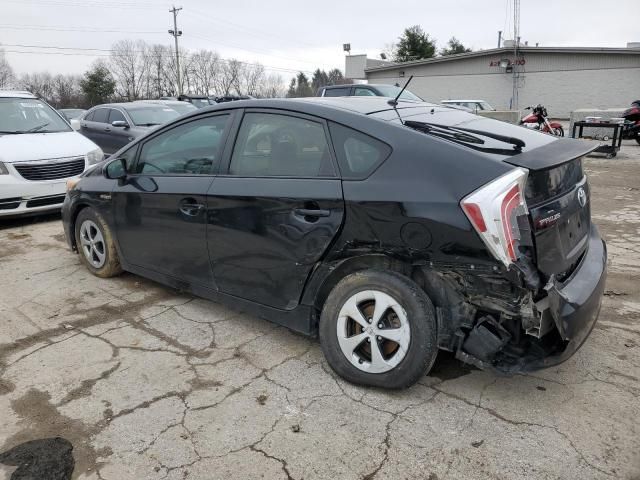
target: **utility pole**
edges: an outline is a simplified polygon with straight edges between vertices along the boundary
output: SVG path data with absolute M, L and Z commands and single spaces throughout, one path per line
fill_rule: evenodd
M 182 90 L 179 53 L 178 37 L 182 35 L 182 31 L 178 30 L 177 23 L 177 15 L 180 10 L 182 10 L 182 7 L 178 8 L 174 6 L 169 12 L 173 14 L 174 29 L 167 32 L 174 37 L 175 45 L 176 64 L 177 82 L 178 94 L 182 95 Z
M 514 57 L 512 75 L 513 75 L 512 96 L 512 109 L 519 109 L 519 81 L 520 77 L 519 60 L 518 56 L 519 54 L 520 32 L 520 0 L 514 0 L 513 4 L 514 16 Z

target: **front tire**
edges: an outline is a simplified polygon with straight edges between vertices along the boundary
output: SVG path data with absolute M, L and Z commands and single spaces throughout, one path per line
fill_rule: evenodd
M 320 322 L 319 333 L 322 350 L 329 364 L 336 373 L 348 381 L 356 384 L 394 389 L 405 388 L 413 384 L 432 367 L 437 355 L 437 329 L 434 308 L 426 293 L 411 280 L 397 273 L 375 270 L 369 270 L 348 275 L 337 284 L 328 297 L 323 308 Z
M 78 214 L 75 224 L 75 236 L 77 248 L 82 262 L 88 269 L 92 273 L 98 277 L 105 278 L 113 277 L 122 273 L 118 255 L 110 228 L 106 222 L 96 211 L 91 208 L 85 208 Z

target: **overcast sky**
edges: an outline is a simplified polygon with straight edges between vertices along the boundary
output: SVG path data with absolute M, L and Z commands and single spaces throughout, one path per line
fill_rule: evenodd
M 192 50 L 204 48 L 216 50 L 224 57 L 231 57 L 250 62 L 258 61 L 287 78 L 296 70 L 311 71 L 318 67 L 326 69 L 337 67 L 344 69 L 343 43 L 351 42 L 352 54 L 365 53 L 377 57 L 386 45 L 396 40 L 405 27 L 419 23 L 442 47 L 452 35 L 473 49 L 495 48 L 498 30 L 512 30 L 511 0 L 452 0 L 446 1 L 416 0 L 393 1 L 387 0 L 350 1 L 344 0 L 305 1 L 273 0 L 184 0 L 175 4 L 184 8 L 178 15 L 179 28 L 183 30 L 180 45 Z M 9 61 L 17 73 L 47 70 L 53 73 L 83 73 L 96 58 L 104 58 L 113 43 L 123 38 L 142 39 L 150 43 L 173 44 L 167 30 L 172 27 L 171 3 L 163 0 L 0 0 L 2 11 L 0 18 L 0 41 Z M 640 41 L 638 0 L 621 0 L 610 2 L 599 0 L 569 0 L 555 1 L 523 0 L 521 10 L 521 37 L 531 45 L 624 47 L 628 41 Z

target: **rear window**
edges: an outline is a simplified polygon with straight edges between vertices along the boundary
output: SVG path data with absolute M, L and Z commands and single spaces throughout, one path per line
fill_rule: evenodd
M 160 105 L 153 105 L 140 106 L 131 106 L 126 108 L 126 110 L 135 125 L 140 126 L 150 126 L 161 125 L 170 121 L 181 115 L 178 112 L 166 106 Z
M 349 96 L 350 91 L 351 87 L 348 87 L 344 88 L 333 88 L 329 89 L 329 88 L 325 89 L 324 97 L 332 97 Z
M 363 179 L 370 175 L 391 153 L 391 148 L 386 144 L 372 137 L 347 127 L 331 122 L 330 121 L 329 127 L 338 160 L 342 178 L 347 179 Z

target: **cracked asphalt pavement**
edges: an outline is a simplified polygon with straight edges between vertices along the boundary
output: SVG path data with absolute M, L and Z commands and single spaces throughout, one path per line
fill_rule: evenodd
M 72 464 L 74 479 L 338 479 L 640 479 L 640 147 L 627 141 L 617 159 L 590 158 L 585 163 L 592 187 L 592 214 L 608 242 L 610 261 L 608 282 L 599 323 L 581 350 L 565 364 L 528 375 L 500 377 L 462 365 L 449 354 L 441 353 L 432 372 L 409 390 L 392 392 L 356 387 L 336 377 L 324 360 L 317 341 L 214 303 L 186 295 L 130 274 L 107 280 L 93 277 L 65 245 L 59 215 L 0 222 L 0 479 L 10 479 L 19 462 L 9 460 L 28 448 L 58 450 L 66 469 Z M 62 438 L 26 444 L 31 440 Z M 73 448 L 71 460 L 67 441 Z

